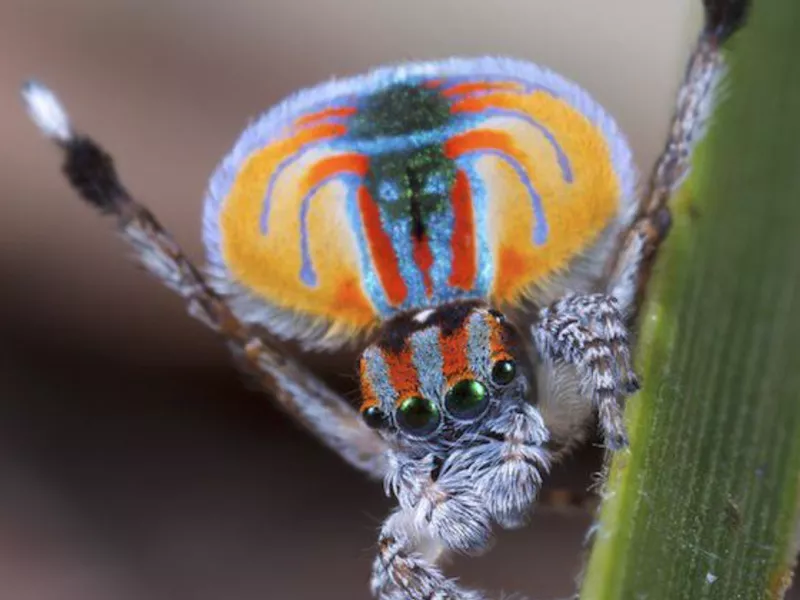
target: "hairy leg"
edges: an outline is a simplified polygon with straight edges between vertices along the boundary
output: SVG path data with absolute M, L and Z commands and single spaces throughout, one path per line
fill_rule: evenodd
M 458 585 L 457 581 L 446 578 L 435 562 L 442 552 L 442 548 L 436 546 L 418 526 L 409 512 L 398 508 L 385 522 L 380 533 L 378 545 L 378 554 L 375 559 L 370 585 L 373 595 L 380 600 L 484 600 L 485 596 L 478 592 L 468 590 Z
M 135 201 L 120 182 L 110 156 L 90 138 L 73 132 L 64 109 L 50 90 L 37 83 L 29 83 L 24 88 L 23 95 L 29 114 L 38 127 L 65 152 L 63 170 L 70 183 L 84 199 L 102 213 L 114 217 L 123 239 L 133 247 L 137 259 L 145 268 L 185 300 L 190 314 L 221 335 L 234 355 L 265 391 L 271 394 L 282 408 L 349 463 L 377 478 L 384 476 L 386 444 L 374 431 L 366 427 L 357 413 L 346 401 L 295 360 L 282 354 L 269 338 L 255 335 L 235 317 L 224 300 L 211 289 L 202 275 L 147 209 Z
M 407 459 L 393 452 L 390 457 L 390 468 L 386 483 L 387 491 L 394 493 L 400 505 L 385 521 L 380 531 L 370 584 L 373 595 L 380 600 L 426 600 L 430 599 L 453 600 L 460 599 L 481 600 L 485 596 L 460 587 L 456 581 L 445 576 L 437 564 L 447 551 L 453 550 L 469 554 L 477 554 L 489 548 L 491 535 L 491 517 L 482 499 L 474 490 L 467 472 L 447 465 L 442 467 L 432 454 L 418 460 Z
M 548 434 L 540 414 L 531 404 L 521 403 L 511 406 L 505 406 L 476 431 L 466 434 L 454 443 L 454 448 L 442 460 L 432 453 L 416 460 L 392 451 L 386 488 L 398 498 L 399 508 L 391 514 L 382 527 L 378 544 L 378 554 L 373 564 L 372 591 L 381 600 L 399 598 L 423 599 L 484 598 L 481 594 L 463 589 L 454 581 L 445 577 L 436 563 L 447 551 L 477 556 L 490 548 L 492 523 L 508 528 L 523 525 L 541 487 L 542 473 L 548 470 L 549 457 L 545 446 Z
M 669 229 L 671 220 L 668 202 L 689 172 L 692 152 L 696 144 L 703 136 L 725 67 L 719 49 L 719 36 L 725 32 L 703 31 L 690 60 L 677 96 L 675 111 L 665 146 L 655 165 L 638 215 L 624 238 L 609 277 L 608 293 L 616 298 L 622 311 L 630 320 L 642 298 L 654 257 Z
M 539 318 L 532 330 L 535 347 L 549 369 L 558 363 L 575 366 L 579 379 L 581 396 L 591 403 L 597 411 L 601 428 L 608 448 L 616 450 L 627 446 L 627 437 L 622 417 L 621 401 L 639 388 L 638 380 L 632 369 L 627 328 L 615 298 L 602 294 L 570 295 L 540 310 Z
M 705 31 L 700 38 L 690 60 L 677 98 L 675 112 L 665 146 L 654 168 L 638 215 L 622 240 L 608 273 L 604 294 L 585 296 L 583 300 L 566 299 L 542 310 L 539 323 L 534 326 L 534 336 L 539 352 L 545 360 L 553 359 L 547 369 L 553 383 L 548 393 L 561 396 L 550 403 L 580 405 L 585 390 L 590 393 L 609 447 L 620 447 L 626 443 L 619 400 L 636 388 L 636 380 L 631 370 L 626 326 L 632 323 L 642 298 L 656 252 L 668 232 L 671 220 L 668 202 L 689 172 L 692 149 L 702 137 L 724 67 L 718 47 L 719 32 Z M 585 419 L 576 409 L 573 419 L 557 406 L 553 406 L 552 416 L 565 433 L 579 431 Z M 554 362 L 557 370 L 565 364 L 576 367 L 580 390 L 568 389 L 575 372 L 549 373 Z M 593 311 L 597 312 L 596 318 L 585 318 Z M 569 343 L 577 345 L 569 349 Z

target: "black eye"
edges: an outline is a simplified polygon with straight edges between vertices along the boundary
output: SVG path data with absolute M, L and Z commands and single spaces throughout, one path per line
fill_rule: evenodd
M 501 360 L 494 364 L 491 376 L 493 381 L 497 384 L 502 385 L 507 385 L 513 380 L 516 374 L 516 367 L 514 361 L 510 360 Z
M 367 426 L 373 429 L 378 429 L 384 426 L 386 422 L 386 414 L 377 406 L 371 406 L 362 411 L 362 417 Z
M 415 436 L 422 437 L 434 432 L 438 427 L 440 420 L 440 411 L 434 402 L 424 398 L 415 396 L 404 399 L 398 408 L 396 414 L 396 420 L 399 427 L 405 431 Z
M 445 405 L 448 413 L 458 420 L 469 420 L 474 419 L 482 415 L 489 403 L 489 396 L 488 391 L 484 385 L 478 381 L 470 379 L 464 379 L 455 384 L 448 392 L 445 399 Z

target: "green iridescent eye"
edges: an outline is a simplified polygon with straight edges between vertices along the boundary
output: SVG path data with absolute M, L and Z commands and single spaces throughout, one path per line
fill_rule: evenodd
M 481 382 L 471 379 L 464 379 L 455 384 L 448 392 L 445 399 L 445 405 L 448 413 L 456 419 L 463 420 L 471 420 L 481 416 L 488 406 L 489 400 L 489 394 L 487 389 Z
M 440 420 L 440 412 L 435 403 L 425 398 L 413 396 L 403 400 L 396 412 L 396 420 L 399 427 L 403 430 L 410 434 L 418 437 L 422 437 L 430 434 L 438 428 Z
M 494 365 L 491 376 L 493 381 L 497 384 L 502 385 L 506 385 L 512 381 L 516 374 L 516 367 L 514 361 L 508 360 L 501 360 Z

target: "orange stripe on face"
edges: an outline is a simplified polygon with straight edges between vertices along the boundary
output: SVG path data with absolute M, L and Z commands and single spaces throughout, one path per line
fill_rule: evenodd
M 407 294 L 406 284 L 401 275 L 397 256 L 390 238 L 383 229 L 378 206 L 371 196 L 366 186 L 362 185 L 358 192 L 359 207 L 372 259 L 376 267 L 379 279 L 384 289 L 390 304 L 396 306 L 402 303 Z
M 434 261 L 429 242 L 426 236 L 419 238 L 413 237 L 413 258 L 422 275 L 426 294 L 429 298 L 432 294 L 433 288 L 430 270 L 433 265 Z
M 408 346 L 397 353 L 384 351 L 383 356 L 388 368 L 390 382 L 397 394 L 397 403 L 398 407 L 407 397 L 419 395 L 419 379 L 418 374 L 413 362 L 412 349 Z
M 468 320 L 465 320 L 464 324 L 451 334 L 447 336 L 440 334 L 440 345 L 443 358 L 443 371 L 448 384 L 450 386 L 465 378 L 473 378 L 475 375 L 471 368 L 467 351 L 469 339 Z
M 478 92 L 500 90 L 520 91 L 524 89 L 520 84 L 512 82 L 501 82 L 467 82 L 455 85 L 443 91 L 442 94 L 446 97 L 450 97 L 473 92 Z
M 423 85 L 424 87 L 429 88 L 436 88 L 442 85 L 443 81 L 442 79 L 430 79 L 432 80 L 425 81 Z
M 361 358 L 359 366 L 362 401 L 360 408 L 361 412 L 372 406 L 379 406 L 379 401 L 371 384 L 370 379 L 367 374 L 367 361 Z
M 329 118 L 344 117 L 348 117 L 354 115 L 358 110 L 354 107 L 339 107 L 337 108 L 330 108 L 303 116 L 295 120 L 294 125 L 298 127 L 303 126 Z
M 451 241 L 452 261 L 451 273 L 448 282 L 450 286 L 468 290 L 472 289 L 477 271 L 477 259 L 475 249 L 475 237 L 474 218 L 472 200 L 468 177 L 463 171 L 459 170 L 456 174 L 451 201 L 454 218 L 454 227 Z
M 369 166 L 369 160 L 366 156 L 354 153 L 333 156 L 321 160 L 309 168 L 306 178 L 306 183 L 308 190 L 330 176 L 346 172 L 353 173 L 362 177 L 366 176 Z
M 486 314 L 486 318 L 490 328 L 490 340 L 489 340 L 491 355 L 493 361 L 506 360 L 514 359 L 507 346 L 507 341 L 506 332 L 503 325 L 491 314 Z

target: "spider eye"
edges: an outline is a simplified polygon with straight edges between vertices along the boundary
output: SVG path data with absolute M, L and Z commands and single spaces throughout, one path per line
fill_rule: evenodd
M 491 375 L 493 381 L 497 384 L 502 385 L 507 385 L 513 380 L 516 374 L 516 367 L 514 361 L 510 360 L 501 360 L 494 364 Z
M 489 395 L 486 386 L 480 382 L 472 379 L 463 379 L 454 385 L 447 394 L 445 400 L 445 405 L 449 414 L 455 418 L 461 420 L 471 420 L 480 416 L 486 409 L 489 403 Z
M 440 420 L 440 412 L 435 403 L 422 397 L 413 396 L 403 400 L 396 412 L 396 420 L 399 427 L 408 433 L 418 437 L 422 437 L 430 434 L 438 428 Z
M 384 426 L 386 422 L 386 414 L 377 406 L 370 406 L 361 413 L 364 421 L 367 426 L 373 429 L 378 429 Z

